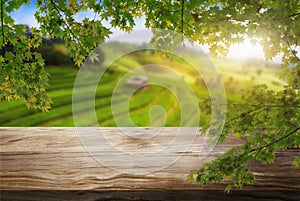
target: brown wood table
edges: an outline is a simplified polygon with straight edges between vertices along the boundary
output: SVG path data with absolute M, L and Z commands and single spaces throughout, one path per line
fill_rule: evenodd
M 192 184 L 187 181 L 187 176 L 190 171 L 200 167 L 203 163 L 208 162 L 235 146 L 240 145 L 243 141 L 230 136 L 223 144 L 218 144 L 206 158 L 199 158 L 201 144 L 205 141 L 203 136 L 197 135 L 191 146 L 186 151 L 175 150 L 165 153 L 159 158 L 153 156 L 153 161 L 146 162 L 144 166 L 138 168 L 143 171 L 148 172 L 150 167 L 158 166 L 164 162 L 165 158 L 176 155 L 183 156 L 173 164 L 157 171 L 143 174 L 135 174 L 117 171 L 118 167 L 106 167 L 89 154 L 80 140 L 75 128 L 10 127 L 12 128 L 2 127 L 0 131 L 0 187 L 3 199 L 8 200 L 15 195 L 13 200 L 24 199 L 23 190 L 27 190 L 27 195 L 34 192 L 43 196 L 59 192 L 70 198 L 69 193 L 76 192 L 76 200 L 88 200 L 104 199 L 111 200 L 122 198 L 129 200 L 160 200 L 159 196 L 163 196 L 163 200 L 185 200 L 199 199 L 199 196 L 205 198 L 240 200 L 252 199 L 256 196 L 266 199 L 271 197 L 283 201 L 287 195 L 291 201 L 299 199 L 300 183 L 300 169 L 292 166 L 292 162 L 295 156 L 300 154 L 300 149 L 291 149 L 278 152 L 276 162 L 271 165 L 262 165 L 258 162 L 253 162 L 249 165 L 256 178 L 255 183 L 245 187 L 240 191 L 232 191 L 233 198 L 223 193 L 226 183 L 208 185 L 204 187 L 198 184 Z M 111 157 L 120 148 L 126 146 L 129 151 L 142 154 L 155 152 L 155 145 L 160 144 L 165 145 L 172 142 L 177 128 L 164 128 L 160 134 L 150 139 L 139 139 L 124 135 L 116 128 L 101 128 L 107 135 L 117 149 L 97 153 L 103 157 Z M 125 167 L 134 171 L 136 167 L 134 161 L 118 160 L 121 168 Z M 95 146 L 102 146 L 95 140 Z M 18 189 L 18 193 L 12 192 Z

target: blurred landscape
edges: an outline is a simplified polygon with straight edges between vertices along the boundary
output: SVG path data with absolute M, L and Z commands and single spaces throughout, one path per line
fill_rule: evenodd
M 49 74 L 49 84 L 47 93 L 53 102 L 51 112 L 45 113 L 29 109 L 27 109 L 24 101 L 0 101 L 0 126 L 51 126 L 70 127 L 74 126 L 72 111 L 72 95 L 74 82 L 78 73 L 78 69 L 69 57 L 68 53 L 62 41 L 58 40 L 45 40 L 42 45 L 38 50 L 42 55 L 45 60 L 46 65 L 46 69 Z M 120 102 L 120 112 L 113 117 L 111 106 L 111 99 L 114 88 L 123 76 L 131 70 L 136 67 L 152 63 L 162 65 L 172 69 L 182 76 L 182 79 L 188 83 L 192 88 L 197 97 L 198 105 L 203 100 L 209 97 L 209 92 L 204 81 L 194 69 L 181 58 L 173 55 L 169 58 L 164 60 L 154 51 L 148 50 L 131 52 L 117 60 L 106 70 L 99 83 L 95 97 L 95 106 L 96 114 L 100 126 L 116 126 L 115 118 L 125 118 L 124 111 L 122 111 L 123 106 Z M 285 82 L 279 79 L 280 66 L 277 64 L 257 59 L 240 60 L 218 59 L 212 59 L 220 74 L 221 80 L 212 78 L 208 81 L 214 83 L 223 82 L 226 93 L 226 98 L 229 103 L 239 103 L 242 101 L 240 96 L 241 90 L 259 84 L 267 84 L 271 89 L 276 90 L 282 89 Z M 181 108 L 175 95 L 166 88 L 160 86 L 148 85 L 136 91 L 130 100 L 129 108 L 132 121 L 138 126 L 162 126 L 159 119 L 164 117 L 159 117 L 155 122 L 151 122 L 149 112 L 153 106 L 158 105 L 164 108 L 166 117 L 165 126 L 181 126 Z M 99 53 L 101 59 L 105 60 L 106 55 L 111 54 L 115 54 L 119 45 L 116 41 L 115 48 L 102 49 Z M 160 79 L 168 80 L 172 82 L 171 78 L 161 72 L 155 72 L 155 68 L 153 68 L 153 74 L 159 74 Z M 209 119 L 200 116 L 199 127 L 208 124 Z M 135 49 L 133 44 L 122 44 L 122 48 Z M 191 122 L 185 122 L 184 126 L 194 125 L 193 116 L 191 116 Z M 121 126 L 128 126 L 125 121 Z M 83 117 L 87 111 L 82 110 Z M 99 60 L 99 68 L 103 62 Z M 201 59 L 201 57 L 195 57 L 194 59 Z

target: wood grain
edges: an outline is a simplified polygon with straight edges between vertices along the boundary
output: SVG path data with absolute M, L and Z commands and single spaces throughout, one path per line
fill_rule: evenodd
M 232 137 L 228 138 L 225 143 L 217 146 L 214 149 L 208 156 L 201 160 L 199 157 L 200 152 L 199 147 L 204 141 L 204 137 L 200 135 L 196 137 L 192 145 L 187 151 L 175 150 L 164 155 L 159 160 L 147 162 L 144 167 L 145 171 L 151 166 L 159 165 L 161 161 L 172 155 L 182 154 L 180 160 L 170 166 L 158 171 L 147 174 L 134 174 L 122 173 L 108 167 L 103 166 L 88 153 L 82 144 L 78 136 L 75 128 L 34 128 L 30 127 L 16 128 L 0 128 L 0 165 L 1 169 L 0 178 L 0 189 L 5 190 L 181 190 L 204 189 L 223 190 L 226 183 L 210 185 L 205 188 L 198 184 L 190 184 L 185 180 L 189 171 L 199 167 L 204 163 L 212 160 L 232 147 L 242 143 L 242 140 L 238 140 Z M 272 165 L 262 165 L 256 162 L 249 164 L 256 177 L 255 184 L 244 188 L 244 190 L 300 190 L 300 170 L 291 166 L 291 164 L 295 156 L 300 154 L 300 149 L 291 149 L 284 151 L 278 152 L 276 162 Z M 177 128 L 165 128 L 160 135 L 148 140 L 143 140 L 122 135 L 118 128 L 100 128 L 109 134 L 111 141 L 116 147 L 121 149 L 125 147 L 130 151 L 140 153 L 146 152 L 151 153 L 154 151 L 153 146 L 166 143 L 171 142 L 174 137 Z M 127 161 L 120 161 L 120 165 L 131 164 L 126 168 L 137 168 Z M 106 153 L 98 153 L 104 157 L 111 154 Z
M 10 201 L 60 201 L 64 200 L 68 201 L 72 200 L 81 201 L 149 201 L 299 201 L 300 197 L 299 192 L 295 191 L 279 190 L 238 190 L 232 191 L 228 194 L 222 190 L 109 190 L 77 191 L 73 190 L 65 191 L 43 190 L 45 191 L 14 191 L 0 191 L 0 196 L 1 200 Z

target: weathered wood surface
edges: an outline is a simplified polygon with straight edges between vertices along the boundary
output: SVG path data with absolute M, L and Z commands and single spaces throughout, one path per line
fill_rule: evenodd
M 103 191 L 99 190 L 87 191 L 47 191 L 0 191 L 0 200 L 11 201 L 60 201 L 64 200 L 69 201 L 119 201 L 300 201 L 300 194 L 298 191 L 276 190 L 238 190 L 232 191 L 228 194 L 222 190 L 150 190 L 119 190 Z
M 199 136 L 195 139 L 193 144 L 188 151 L 184 152 L 182 158 L 172 165 L 161 170 L 147 174 L 138 174 L 140 175 L 122 173 L 104 166 L 95 160 L 85 149 L 77 135 L 76 128 L 0 128 L 0 152 L 1 150 L 0 163 L 1 170 L 0 177 L 0 189 L 3 190 L 190 190 L 195 189 L 200 190 L 206 189 L 223 190 L 225 184 L 210 185 L 204 188 L 200 185 L 187 183 L 186 178 L 189 171 L 199 167 L 204 163 L 210 161 L 230 148 L 243 142 L 230 137 L 224 144 L 219 145 L 203 160 L 199 160 L 199 154 L 198 145 L 203 143 L 203 137 Z M 256 162 L 249 165 L 256 175 L 256 183 L 243 189 L 245 190 L 300 190 L 300 170 L 291 166 L 291 164 L 295 156 L 300 154 L 300 149 L 291 149 L 286 151 L 282 151 L 277 154 L 278 158 L 273 165 L 261 165 Z M 152 145 L 170 142 L 174 136 L 173 135 L 176 128 L 166 128 L 159 136 L 155 136 L 153 139 L 143 140 L 133 138 L 126 136 L 121 138 L 118 128 L 102 128 L 109 133 L 116 146 L 121 146 L 122 142 L 132 147 L 132 151 L 138 152 L 148 150 L 148 148 L 150 153 Z M 170 154 L 182 154 L 179 150 L 161 157 L 161 161 Z M 144 167 L 147 169 L 148 165 L 155 165 L 160 163 L 160 161 L 153 161 Z M 126 161 L 120 161 L 120 163 L 126 163 Z

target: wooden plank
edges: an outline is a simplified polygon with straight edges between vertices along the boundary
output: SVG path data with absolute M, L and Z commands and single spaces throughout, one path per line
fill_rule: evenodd
M 82 201 L 151 201 L 205 201 L 209 200 L 218 201 L 290 201 L 300 201 L 300 196 L 298 191 L 277 190 L 238 190 L 232 191 L 228 194 L 222 190 L 114 190 L 108 191 L 96 190 L 74 191 L 76 190 L 68 191 L 57 191 L 53 190 L 35 191 L 0 191 L 0 196 L 1 200 L 22 201 L 60 201 L 64 200 L 69 201 L 71 200 Z
M 145 174 L 135 174 L 123 173 L 102 165 L 90 155 L 82 144 L 78 136 L 75 128 L 0 128 L 0 149 L 1 153 L 0 158 L 1 171 L 0 176 L 0 189 L 5 190 L 177 190 L 206 189 L 223 190 L 226 183 L 210 185 L 205 188 L 198 184 L 191 184 L 186 181 L 186 177 L 190 170 L 200 167 L 204 163 L 212 160 L 232 147 L 242 143 L 242 140 L 238 140 L 230 136 L 224 144 L 218 145 L 208 156 L 201 160 L 199 157 L 200 152 L 199 148 L 206 138 L 200 135 L 196 137 L 192 145 L 187 151 L 175 150 L 165 153 L 158 160 L 145 163 L 144 169 L 146 173 L 150 167 L 158 166 L 168 157 L 182 154 L 182 158 L 173 164 L 161 170 Z M 254 190 L 258 189 L 271 190 L 281 189 L 282 190 L 300 190 L 300 170 L 292 167 L 291 164 L 295 156 L 300 154 L 300 149 L 289 149 L 291 150 L 282 151 L 277 154 L 278 158 L 273 165 L 261 165 L 256 162 L 250 164 L 251 169 L 255 172 L 256 178 L 255 184 L 245 188 L 245 190 Z M 159 136 L 156 136 L 151 139 L 139 139 L 124 135 L 120 132 L 118 128 L 100 128 L 106 132 L 113 145 L 120 149 L 125 148 L 129 151 L 139 153 L 150 153 L 154 152 L 153 146 L 161 145 L 165 147 L 167 143 L 171 143 L 178 128 L 164 128 Z M 127 168 L 131 169 L 138 168 L 134 165 L 134 161 L 121 161 L 119 163 L 123 168 L 128 164 Z M 104 157 L 111 157 L 114 150 L 106 150 L 106 152 L 96 153 Z M 97 142 L 94 146 L 100 146 Z

